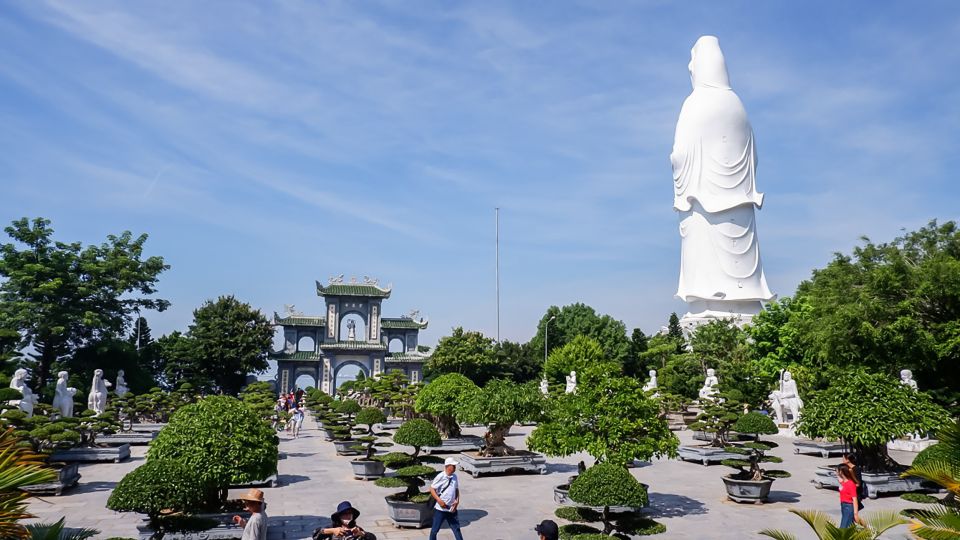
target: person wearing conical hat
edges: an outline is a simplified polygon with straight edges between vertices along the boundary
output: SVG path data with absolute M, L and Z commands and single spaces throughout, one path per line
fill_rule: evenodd
M 265 513 L 264 493 L 258 489 L 253 488 L 239 498 L 243 503 L 246 510 L 251 513 L 250 519 L 245 519 L 238 515 L 233 516 L 233 522 L 245 528 L 240 540 L 266 540 L 267 536 L 267 517 Z

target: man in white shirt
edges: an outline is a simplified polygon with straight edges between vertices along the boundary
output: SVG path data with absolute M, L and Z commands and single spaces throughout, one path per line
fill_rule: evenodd
M 250 519 L 245 519 L 238 515 L 233 517 L 233 522 L 238 525 L 244 527 L 241 540 L 266 540 L 267 536 L 267 517 L 264 511 L 265 504 L 263 491 L 253 488 L 249 492 L 239 497 L 242 500 L 246 510 L 251 513 Z
M 460 495 L 458 478 L 455 472 L 458 462 L 452 458 L 447 458 L 444 463 L 444 471 L 439 473 L 432 482 L 430 488 L 430 494 L 436 501 L 432 527 L 429 539 L 436 540 L 438 532 L 444 521 L 448 523 L 456 540 L 463 540 L 457 510 L 460 500 Z

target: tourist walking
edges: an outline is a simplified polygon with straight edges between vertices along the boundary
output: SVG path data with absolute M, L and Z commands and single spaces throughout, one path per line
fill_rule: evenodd
M 240 540 L 266 540 L 267 536 L 267 517 L 265 513 L 265 506 L 264 495 L 261 490 L 253 488 L 239 498 L 243 503 L 246 510 L 251 513 L 250 519 L 245 519 L 238 515 L 233 516 L 233 522 L 245 528 Z
M 293 427 L 293 438 L 298 438 L 304 419 L 305 415 L 303 410 L 298 406 L 294 406 L 293 413 L 291 420 Z
M 863 500 L 867 497 L 865 484 L 863 483 L 861 469 L 857 464 L 857 459 L 855 455 L 851 453 L 848 453 L 843 456 L 843 464 L 849 468 L 853 474 L 854 480 L 857 485 L 857 494 L 858 510 L 862 510 L 864 507 Z
M 457 461 L 448 457 L 444 463 L 444 470 L 435 477 L 430 486 L 430 494 L 436 501 L 431 531 L 429 539 L 436 540 L 438 532 L 445 520 L 448 524 L 456 540 L 463 540 L 460 528 L 458 509 L 460 501 L 460 494 L 458 478 L 456 474 Z
M 847 528 L 853 526 L 854 523 L 860 523 L 857 491 L 857 487 L 854 474 L 846 465 L 841 464 L 837 468 L 838 477 L 840 484 L 839 488 L 840 497 L 841 515 L 840 528 Z
M 559 536 L 559 530 L 557 524 L 551 520 L 544 520 L 533 529 L 539 534 L 539 540 L 558 540 Z
M 352 507 L 350 501 L 343 501 L 338 506 L 336 511 L 331 516 L 331 526 L 327 528 L 319 528 L 315 530 L 312 536 L 313 540 L 376 540 L 376 536 L 372 533 L 366 532 L 355 523 L 360 514 L 358 510 Z

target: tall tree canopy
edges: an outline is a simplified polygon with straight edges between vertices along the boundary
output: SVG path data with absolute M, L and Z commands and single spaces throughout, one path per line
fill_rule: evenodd
M 486 337 L 482 333 L 474 331 L 466 331 L 461 327 L 456 327 L 450 335 L 440 339 L 431 357 L 425 365 L 425 377 L 431 378 L 448 373 L 458 373 L 465 376 L 480 387 L 493 378 L 503 375 L 502 367 L 498 362 L 493 339 Z
M 581 302 L 561 307 L 551 306 L 540 320 L 536 335 L 530 340 L 530 345 L 533 350 L 544 351 L 545 339 L 545 329 L 550 333 L 546 342 L 548 352 L 565 345 L 578 336 L 587 336 L 597 341 L 603 349 L 605 358 L 622 364 L 627 360 L 631 350 L 631 342 L 627 335 L 626 326 L 609 315 L 600 315 L 591 307 Z
M 194 311 L 194 320 L 189 330 L 189 336 L 193 341 L 193 352 L 199 364 L 194 367 L 205 379 L 227 393 L 236 394 L 243 385 L 248 374 L 264 372 L 268 367 L 267 355 L 271 348 L 274 331 L 272 325 L 261 312 L 231 296 L 221 296 L 215 301 L 208 301 Z
M 84 246 L 79 242 L 67 243 L 54 241 L 50 220 L 21 218 L 4 229 L 12 241 L 0 247 L 0 347 L 5 342 L 10 355 L 12 332 L 17 336 L 13 349 L 22 350 L 32 348 L 35 362 L 33 384 L 40 389 L 50 380 L 53 363 L 71 354 L 79 348 L 101 339 L 122 337 L 130 326 L 132 315 L 142 310 L 164 310 L 170 303 L 153 297 L 159 275 L 170 267 L 158 256 L 144 257 L 145 234 L 135 237 L 128 231 L 117 236 L 109 235 L 103 244 Z

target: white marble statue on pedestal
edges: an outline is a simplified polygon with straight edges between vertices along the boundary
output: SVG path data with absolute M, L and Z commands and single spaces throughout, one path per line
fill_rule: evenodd
M 549 395 L 549 385 L 548 381 L 546 377 L 542 378 L 539 384 L 539 388 L 542 395 L 546 396 Z
M 699 398 L 702 400 L 714 400 L 714 395 L 718 392 L 717 388 L 719 381 L 715 374 L 715 370 L 711 368 L 707 368 L 707 375 L 705 379 L 703 387 L 699 391 Z
M 73 399 L 78 389 L 68 386 L 69 375 L 67 371 L 59 371 L 53 404 L 53 407 L 59 410 L 62 417 L 73 417 L 74 402 Z
M 775 390 L 769 395 L 772 411 L 778 424 L 785 424 L 789 427 L 792 426 L 799 420 L 803 403 L 799 395 L 796 383 L 792 378 L 792 374 L 788 371 L 784 371 L 779 382 L 779 388 Z
M 646 392 L 649 391 L 656 391 L 658 387 L 657 374 L 657 370 L 650 370 L 648 374 L 649 374 L 650 380 L 643 385 L 642 390 Z
M 94 411 L 98 415 L 102 414 L 106 408 L 108 389 L 112 384 L 103 378 L 103 369 L 96 369 L 92 380 L 91 389 L 88 398 L 88 408 Z
M 26 414 L 28 418 L 32 416 L 34 408 L 38 400 L 29 387 L 28 382 L 30 378 L 29 373 L 26 369 L 21 368 L 16 370 L 14 375 L 10 382 L 9 387 L 19 391 L 22 395 L 21 400 L 11 400 L 9 404 L 17 407 Z
M 918 386 L 912 375 L 912 371 L 908 369 L 904 369 L 900 371 L 900 380 L 901 384 L 909 387 L 914 391 L 918 391 Z
M 126 384 L 124 370 L 120 369 L 118 372 L 116 382 L 115 392 L 118 397 L 121 397 L 130 391 Z
M 569 375 L 566 378 L 566 382 L 565 393 L 570 394 L 575 393 L 577 385 L 577 380 L 576 371 L 571 371 Z
M 356 325 L 354 320 L 350 319 L 347 323 L 348 335 L 347 339 L 350 341 L 356 341 Z
M 674 182 L 674 209 L 679 213 L 681 244 L 681 268 L 676 296 L 688 303 L 689 311 L 680 321 L 688 329 L 711 320 L 732 318 L 739 323 L 746 323 L 775 297 L 768 288 L 761 261 L 754 210 L 761 208 L 764 196 L 755 187 L 757 156 L 752 128 L 741 100 L 731 88 L 724 57 L 715 36 L 702 36 L 692 48 L 689 68 L 693 90 L 683 103 L 676 128 L 674 145 L 670 156 Z

